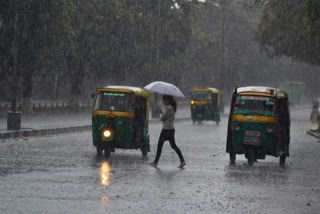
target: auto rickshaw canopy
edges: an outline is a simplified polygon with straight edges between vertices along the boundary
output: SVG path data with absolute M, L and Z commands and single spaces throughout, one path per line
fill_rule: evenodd
M 221 91 L 217 90 L 219 89 L 208 87 L 197 87 L 199 88 L 194 88 L 190 91 L 193 92 L 206 92 L 218 94 L 221 94 Z
M 278 88 L 267 87 L 261 86 L 248 86 L 246 87 L 240 87 L 235 89 L 234 93 L 237 95 L 251 95 L 264 96 L 268 96 L 278 98 L 288 98 L 288 94 L 284 91 Z
M 108 86 L 102 87 L 97 89 L 97 93 L 99 91 L 119 92 L 128 93 L 134 94 L 134 95 L 143 97 L 148 100 L 149 100 L 150 97 L 148 92 L 147 91 L 143 89 L 138 87 L 128 86 L 117 86 L 111 85 L 113 86 Z

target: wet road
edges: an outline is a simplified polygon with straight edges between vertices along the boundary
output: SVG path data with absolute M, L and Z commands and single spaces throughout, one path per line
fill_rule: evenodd
M 77 133 L 54 136 L 7 140 L 0 141 L 0 212 L 4 214 L 27 213 L 253 213 L 280 213 L 303 214 L 320 213 L 320 142 L 304 133 L 309 126 L 309 110 L 293 110 L 292 115 L 290 156 L 287 160 L 286 169 L 280 169 L 277 158 L 269 157 L 256 163 L 253 167 L 248 167 L 246 159 L 242 156 L 237 156 L 237 166 L 229 166 L 229 158 L 225 148 L 227 117 L 223 117 L 219 127 L 211 122 L 206 122 L 200 125 L 194 125 L 188 120 L 181 121 L 176 123 L 176 140 L 185 157 L 187 164 L 186 168 L 181 170 L 176 167 L 179 161 L 177 156 L 166 142 L 157 170 L 145 164 L 148 159 L 142 159 L 140 151 L 131 151 L 117 150 L 108 162 L 103 159 L 97 159 L 95 149 L 92 145 L 90 132 Z M 162 125 L 157 123 L 150 126 L 152 152 L 148 155 L 151 160 L 155 155 L 157 139 Z

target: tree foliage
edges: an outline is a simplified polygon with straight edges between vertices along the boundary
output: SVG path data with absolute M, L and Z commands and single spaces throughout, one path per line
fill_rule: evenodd
M 256 39 L 264 51 L 272 56 L 285 55 L 319 65 L 319 3 L 315 0 L 280 0 L 243 0 L 239 1 L 225 0 L 200 1 L 196 0 L 107 0 L 2 0 L 0 4 L 0 81 L 4 80 L 9 86 L 14 86 L 10 91 L 14 92 L 12 97 L 29 97 L 39 92 L 33 91 L 32 80 L 37 77 L 47 76 L 59 81 L 55 83 L 61 86 L 64 96 L 70 98 L 71 106 L 76 107 L 80 99 L 89 97 L 89 92 L 102 85 L 113 84 L 121 84 L 143 86 L 151 81 L 160 80 L 171 82 L 187 90 L 194 86 L 211 86 L 229 90 L 236 84 L 251 84 L 261 81 L 275 82 L 273 66 L 281 66 L 284 61 L 273 62 L 258 51 L 258 46 L 253 40 L 256 25 L 257 9 L 264 8 L 263 15 L 256 34 Z M 48 93 L 54 90 L 49 87 Z
M 268 6 L 264 9 L 264 13 L 259 26 L 256 36 L 257 41 L 259 42 L 262 49 L 272 56 L 280 55 L 284 55 L 309 63 L 316 64 L 320 64 L 319 52 L 320 48 L 320 3 L 316 0 L 308 0 L 304 1 L 298 0 L 273 0 L 268 2 Z
M 20 79 L 24 79 L 24 84 L 23 95 L 29 96 L 31 88 L 31 77 L 39 62 L 42 51 L 47 41 L 50 28 L 48 24 L 49 20 L 49 12 L 52 6 L 50 1 L 38 0 L 6 0 L 0 2 L 0 44 L 1 72 L 3 77 L 10 83 L 12 95 L 12 105 L 14 112 L 16 107 L 16 99 L 18 91 L 18 84 Z

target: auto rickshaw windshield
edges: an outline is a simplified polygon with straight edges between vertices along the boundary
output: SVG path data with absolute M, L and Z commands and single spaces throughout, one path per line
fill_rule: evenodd
M 101 92 L 96 96 L 96 101 L 94 107 L 95 110 L 118 111 L 121 112 L 131 112 L 132 110 L 132 96 L 131 94 L 123 93 L 105 92 Z
M 208 101 L 206 100 L 211 99 L 210 94 L 207 92 L 192 92 L 191 97 L 192 100 L 199 101 Z
M 274 102 L 275 104 L 275 99 L 271 97 L 257 96 L 238 96 L 236 100 L 235 109 L 234 114 L 253 115 L 271 116 L 275 116 L 275 107 Z

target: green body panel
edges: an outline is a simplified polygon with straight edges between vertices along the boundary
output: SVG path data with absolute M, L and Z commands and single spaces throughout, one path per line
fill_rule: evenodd
M 144 145 L 148 145 L 150 141 L 149 130 L 149 123 L 147 122 L 145 122 L 143 134 L 144 139 L 143 142 Z
M 220 121 L 220 113 L 218 107 L 213 105 L 192 105 L 191 108 L 191 116 L 192 120 L 197 121 L 211 120 L 214 121 Z
M 232 124 L 238 124 L 241 128 L 239 131 L 235 130 L 232 132 L 233 146 L 233 151 L 237 154 L 244 154 L 245 152 L 245 148 L 244 141 L 245 131 L 259 131 L 261 134 L 261 146 L 259 146 L 255 147 L 259 150 L 259 153 L 261 153 L 265 155 L 275 155 L 276 147 L 276 137 L 275 132 L 269 133 L 266 132 L 267 128 L 272 128 L 274 131 L 274 124 L 267 123 L 245 122 L 236 122 Z
M 117 116 L 113 118 L 113 122 L 112 124 L 114 131 L 115 136 L 113 142 L 111 143 L 115 143 L 115 148 L 129 149 L 134 148 L 134 125 L 133 118 L 123 117 Z M 103 130 L 106 126 L 108 120 L 107 116 L 103 115 L 96 115 L 94 120 L 93 118 L 92 123 L 92 127 L 93 143 L 96 147 L 99 143 L 102 143 L 103 141 L 101 134 Z M 150 144 L 149 143 L 149 135 L 148 122 L 144 122 L 143 137 L 143 141 L 142 145 Z

